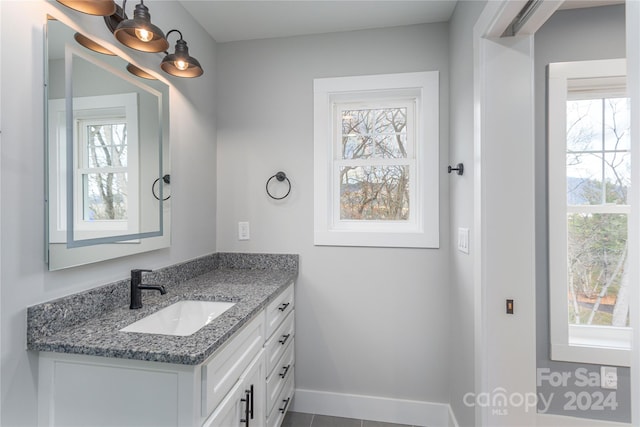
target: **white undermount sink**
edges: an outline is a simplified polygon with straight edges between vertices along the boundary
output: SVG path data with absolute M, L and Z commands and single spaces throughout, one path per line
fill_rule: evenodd
M 122 329 L 120 331 L 182 336 L 187 336 L 194 333 L 211 322 L 230 308 L 236 303 L 214 301 L 205 301 L 183 300 L 166 307 L 137 321 Z

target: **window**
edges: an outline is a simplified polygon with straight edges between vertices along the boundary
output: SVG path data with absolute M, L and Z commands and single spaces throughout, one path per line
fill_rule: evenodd
M 325 245 L 408 247 L 438 247 L 438 104 L 438 72 L 423 72 L 400 74 L 318 79 L 314 80 L 315 211 L 315 245 Z
M 139 232 L 139 194 L 138 110 L 137 93 L 74 98 L 73 174 L 74 240 L 80 240 L 110 236 L 115 232 L 119 234 L 133 234 Z M 51 154 L 49 185 L 53 188 L 49 211 L 51 227 L 49 231 L 51 243 L 65 243 L 67 239 L 67 143 L 64 99 L 49 100 Z
M 629 236 L 627 228 L 631 207 L 627 195 L 631 185 L 630 126 L 629 100 L 626 95 L 625 82 L 626 64 L 624 59 L 551 64 L 549 71 L 549 216 L 550 232 L 549 241 L 552 359 L 591 363 L 628 366 L 630 361 L 631 331 L 629 324 L 629 292 L 628 255 Z
M 76 204 L 79 210 L 77 217 L 83 224 L 97 224 L 101 221 L 126 221 L 128 217 L 128 169 L 127 165 L 128 153 L 127 131 L 126 120 L 123 114 L 109 118 L 83 119 L 77 121 L 78 135 L 79 167 L 75 170 L 78 183 L 76 196 L 80 199 Z

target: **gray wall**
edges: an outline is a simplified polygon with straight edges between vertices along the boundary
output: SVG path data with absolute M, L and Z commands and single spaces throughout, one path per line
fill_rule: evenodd
M 559 11 L 535 34 L 536 144 L 536 212 L 537 350 L 538 368 L 548 368 L 553 372 L 568 372 L 575 378 L 576 368 L 587 368 L 589 372 L 596 372 L 600 375 L 600 366 L 550 361 L 550 354 L 548 290 L 547 204 L 546 195 L 546 97 L 546 66 L 550 63 L 557 62 L 625 57 L 625 21 L 624 6 L 609 6 L 589 9 Z M 604 391 L 606 396 L 609 391 L 594 387 L 572 387 L 573 381 L 568 381 L 568 387 L 550 387 L 547 382 L 537 390 L 547 399 L 554 393 L 551 406 L 547 413 L 559 414 L 579 417 L 630 422 L 630 373 L 628 368 L 618 368 L 618 381 L 617 400 L 619 405 L 616 410 L 566 411 L 562 408 L 568 400 L 563 397 L 565 392 L 589 392 Z
M 43 30 L 46 20 L 46 13 L 71 14 L 90 34 L 113 40 L 100 18 L 70 12 L 57 2 L 33 1 L 0 1 L 1 74 L 2 78 L 1 116 L 2 142 L 0 173 L 0 194 L 2 213 L 0 220 L 1 346 L 1 425 L 5 427 L 37 425 L 37 356 L 26 350 L 26 307 L 127 277 L 131 268 L 157 268 L 215 252 L 216 178 L 215 105 L 214 96 L 215 43 L 182 8 L 177 2 L 148 1 L 155 24 L 163 28 L 180 28 L 189 44 L 190 50 L 201 62 L 205 70 L 204 76 L 195 80 L 172 79 L 171 95 L 172 235 L 172 248 L 67 270 L 48 273 L 44 260 L 44 157 Z M 158 67 L 158 55 L 132 53 L 145 66 Z
M 218 251 L 292 252 L 300 254 L 300 274 L 296 289 L 296 387 L 300 389 L 445 403 L 449 401 L 449 245 L 447 153 L 448 129 L 448 25 L 443 23 L 310 36 L 219 44 L 217 53 L 218 103 Z M 313 78 L 418 71 L 440 70 L 440 207 L 440 250 L 313 246 Z M 280 169 L 292 180 L 293 189 L 289 197 L 279 203 L 269 199 L 264 190 L 266 180 Z M 237 241 L 237 221 L 250 221 L 251 241 Z
M 474 208 L 474 115 L 473 104 L 474 100 L 473 79 L 473 26 L 487 2 L 481 1 L 460 1 L 457 5 L 449 27 L 450 47 L 450 121 L 449 164 L 464 163 L 465 171 L 463 176 L 452 175 L 448 177 L 450 196 L 450 235 L 456 238 L 459 226 L 472 229 Z M 474 408 L 463 403 L 464 394 L 475 391 L 474 346 L 474 315 L 475 311 L 473 269 L 474 253 L 466 254 L 460 252 L 452 243 L 450 262 L 450 306 L 449 325 L 451 337 L 449 350 L 450 370 L 450 406 L 460 426 L 476 426 Z M 473 241 L 469 246 L 473 249 Z

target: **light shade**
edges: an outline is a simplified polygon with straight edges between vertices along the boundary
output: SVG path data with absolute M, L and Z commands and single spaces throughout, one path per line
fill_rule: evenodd
M 99 44 L 87 37 L 81 34 L 76 32 L 74 35 L 74 39 L 80 44 L 86 48 L 98 53 L 112 56 L 116 56 L 116 54 Z
M 144 70 L 130 63 L 125 68 L 132 74 L 138 77 L 139 77 L 150 80 L 157 80 L 157 78 Z
M 199 62 L 194 58 L 189 55 L 187 44 L 181 37 L 176 44 L 174 53 L 166 55 L 161 64 L 161 68 L 170 75 L 189 78 L 198 77 L 203 74 L 203 70 Z
M 56 0 L 60 3 L 70 8 L 87 14 L 101 16 L 109 16 L 116 12 L 116 3 L 112 0 Z
M 123 44 L 133 49 L 145 52 L 162 52 L 167 50 L 169 46 L 164 34 L 161 29 L 151 23 L 149 11 L 147 7 L 142 2 L 135 7 L 134 14 L 134 18 L 121 21 L 114 32 L 114 36 Z

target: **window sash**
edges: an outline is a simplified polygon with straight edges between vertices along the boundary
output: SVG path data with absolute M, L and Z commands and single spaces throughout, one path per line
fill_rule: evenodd
M 601 204 L 599 205 L 567 205 L 566 210 L 567 214 L 574 213 L 603 214 L 624 214 L 631 215 L 631 205 L 607 204 Z
M 78 130 L 78 165 L 76 169 L 80 174 L 93 173 L 109 173 L 128 172 L 131 167 L 129 161 L 130 153 L 127 153 L 127 159 L 126 166 L 113 166 L 115 165 L 95 167 L 97 166 L 89 166 L 89 154 L 87 129 L 91 126 L 96 125 L 127 125 L 126 117 L 117 117 L 119 118 L 100 120 L 94 119 L 90 120 L 84 119 L 78 120 L 77 124 Z M 128 140 L 121 144 L 112 144 L 108 145 L 109 148 L 118 147 L 125 147 L 130 148 Z
M 416 146 L 416 101 L 415 97 L 400 99 L 393 97 L 388 99 L 382 98 L 370 101 L 356 102 L 352 103 L 346 102 L 338 102 L 334 103 L 334 110 L 335 114 L 333 119 L 334 133 L 333 155 L 334 161 L 347 160 L 357 160 L 355 159 L 343 159 L 340 155 L 341 151 L 342 139 L 346 135 L 342 133 L 343 126 L 342 119 L 345 111 L 364 110 L 375 110 L 406 109 L 406 117 L 405 130 L 402 132 L 371 132 L 352 134 L 355 135 L 375 137 L 380 136 L 407 135 L 406 146 L 407 156 L 394 158 L 372 157 L 370 159 L 384 160 L 389 159 L 397 160 L 402 159 L 411 159 L 415 158 Z

